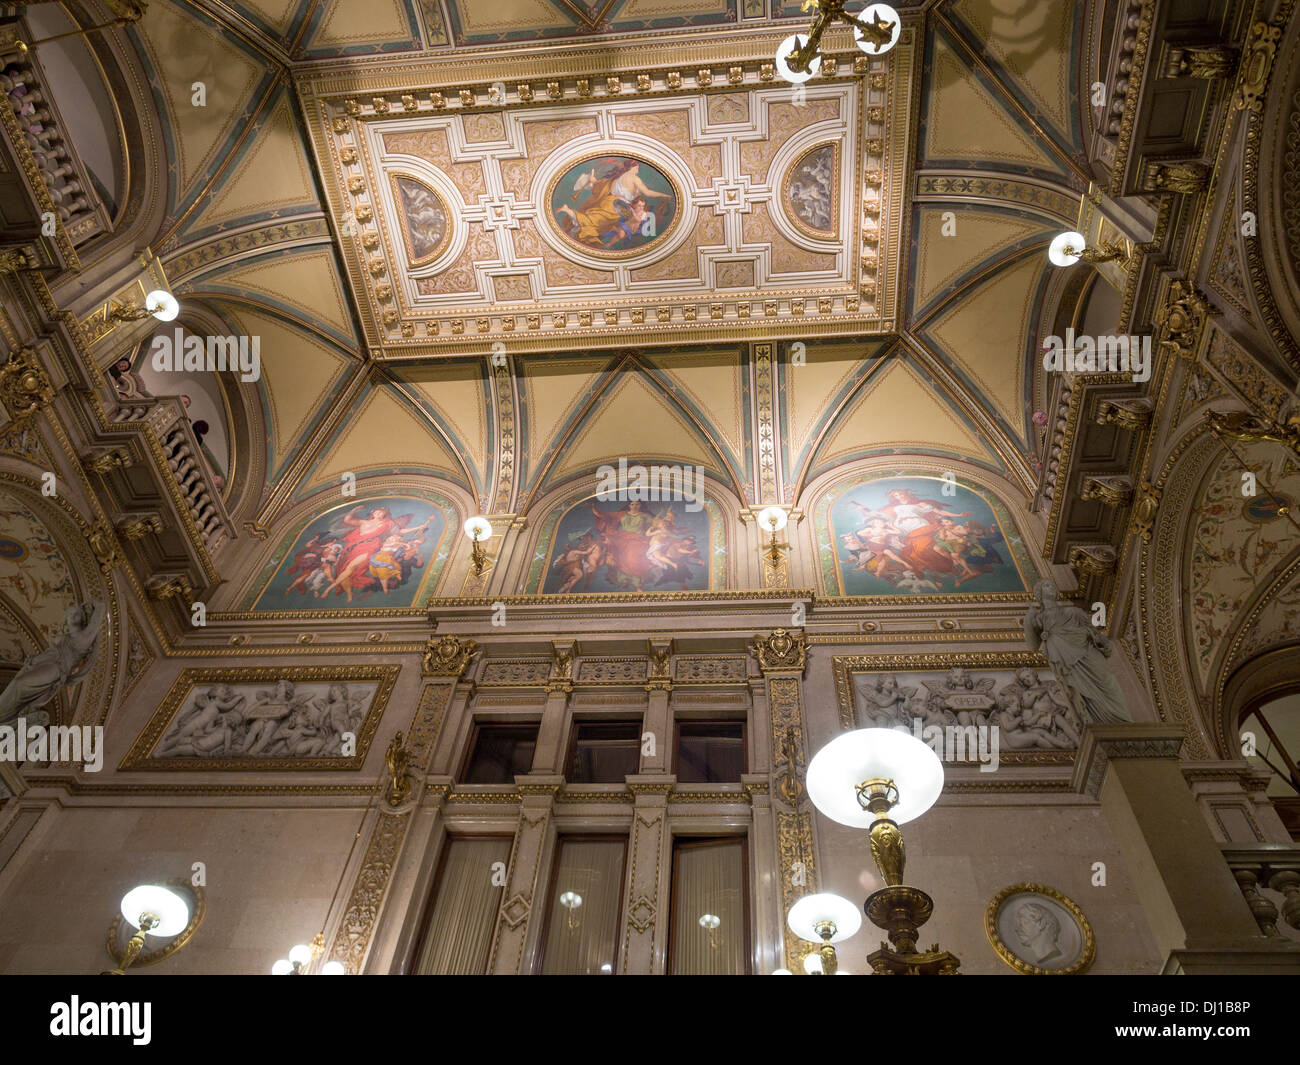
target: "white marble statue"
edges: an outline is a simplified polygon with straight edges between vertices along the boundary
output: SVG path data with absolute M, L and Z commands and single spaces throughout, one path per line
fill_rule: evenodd
M 1036 603 L 1031 607 L 1024 620 L 1026 642 L 1031 650 L 1042 650 L 1068 697 L 1072 707 L 1083 724 L 1106 724 L 1130 721 L 1118 681 L 1106 660 L 1113 652 L 1112 642 L 1092 624 L 1091 616 L 1077 606 L 1060 604 L 1058 587 L 1050 580 L 1041 580 L 1035 590 Z
M 54 640 L 50 647 L 26 659 L 21 667 L 0 696 L 0 725 L 22 716 L 33 724 L 47 724 L 49 719 L 48 713 L 42 710 L 60 691 L 86 676 L 90 672 L 98 646 L 99 631 L 106 615 L 106 604 L 98 600 L 91 600 L 86 603 L 70 608 L 65 617 L 68 631 Z

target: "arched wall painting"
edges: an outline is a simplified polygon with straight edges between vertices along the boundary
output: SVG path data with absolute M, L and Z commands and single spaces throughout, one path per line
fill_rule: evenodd
M 815 524 L 824 585 L 831 594 L 854 595 L 1023 593 L 1034 572 L 1008 513 L 999 501 L 965 485 L 929 476 L 866 477 L 826 492 L 816 506 Z
M 420 602 L 434 586 L 446 554 L 442 542 L 457 520 L 450 505 L 415 497 L 383 496 L 336 506 L 312 519 L 302 531 L 284 538 L 241 608 L 257 611 L 374 609 L 379 608 L 408 609 Z
M 643 252 L 664 239 L 680 214 L 679 195 L 672 182 L 660 169 L 645 161 L 629 155 L 602 155 L 583 160 L 566 169 L 553 184 L 549 197 L 552 224 L 569 243 L 589 254 L 609 258 L 619 258 Z
M 588 496 L 558 508 L 543 522 L 537 543 L 541 545 L 525 586 L 529 594 L 580 594 L 690 591 L 722 587 L 725 581 L 725 535 L 716 504 L 706 499 L 703 505 L 679 498 L 658 502 L 604 501 Z

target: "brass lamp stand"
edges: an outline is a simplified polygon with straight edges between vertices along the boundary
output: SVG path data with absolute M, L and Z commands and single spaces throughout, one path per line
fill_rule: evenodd
M 867 956 L 875 974 L 896 975 L 955 975 L 961 963 L 950 951 L 941 951 L 937 942 L 926 951 L 917 951 L 918 930 L 933 914 L 933 902 L 929 895 L 919 889 L 903 885 L 905 851 L 901 830 L 888 814 L 899 801 L 899 792 L 892 779 L 875 778 L 863 782 L 857 786 L 858 803 L 874 817 L 869 836 L 872 856 L 886 886 L 869 895 L 864 907 L 867 918 L 887 933 L 889 944 Z

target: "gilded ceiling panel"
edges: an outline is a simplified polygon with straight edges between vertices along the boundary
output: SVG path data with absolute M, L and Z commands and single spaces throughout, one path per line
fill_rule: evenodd
M 451 70 L 346 74 L 309 79 L 300 86 L 331 212 L 336 220 L 369 348 L 383 359 L 507 351 L 569 350 L 595 342 L 663 343 L 755 336 L 884 333 L 895 328 L 901 209 L 913 43 L 909 32 L 904 44 L 880 60 L 841 60 L 798 95 L 761 60 L 674 71 L 660 66 L 590 77 L 538 76 L 539 60 L 530 60 L 531 80 L 516 80 L 503 60 L 501 79 L 487 91 L 445 85 Z M 767 55 L 765 42 L 745 41 L 745 54 Z

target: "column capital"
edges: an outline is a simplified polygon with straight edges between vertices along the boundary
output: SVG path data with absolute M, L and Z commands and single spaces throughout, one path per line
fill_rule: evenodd
M 462 639 L 450 633 L 441 637 L 428 639 L 422 660 L 422 676 L 449 677 L 459 679 L 463 674 L 479 651 L 478 644 L 473 639 Z
M 766 636 L 756 635 L 751 642 L 751 649 L 758 660 L 760 669 L 765 675 L 776 674 L 795 674 L 802 675 L 806 667 L 808 648 L 807 638 L 803 630 L 788 631 L 779 627 Z

